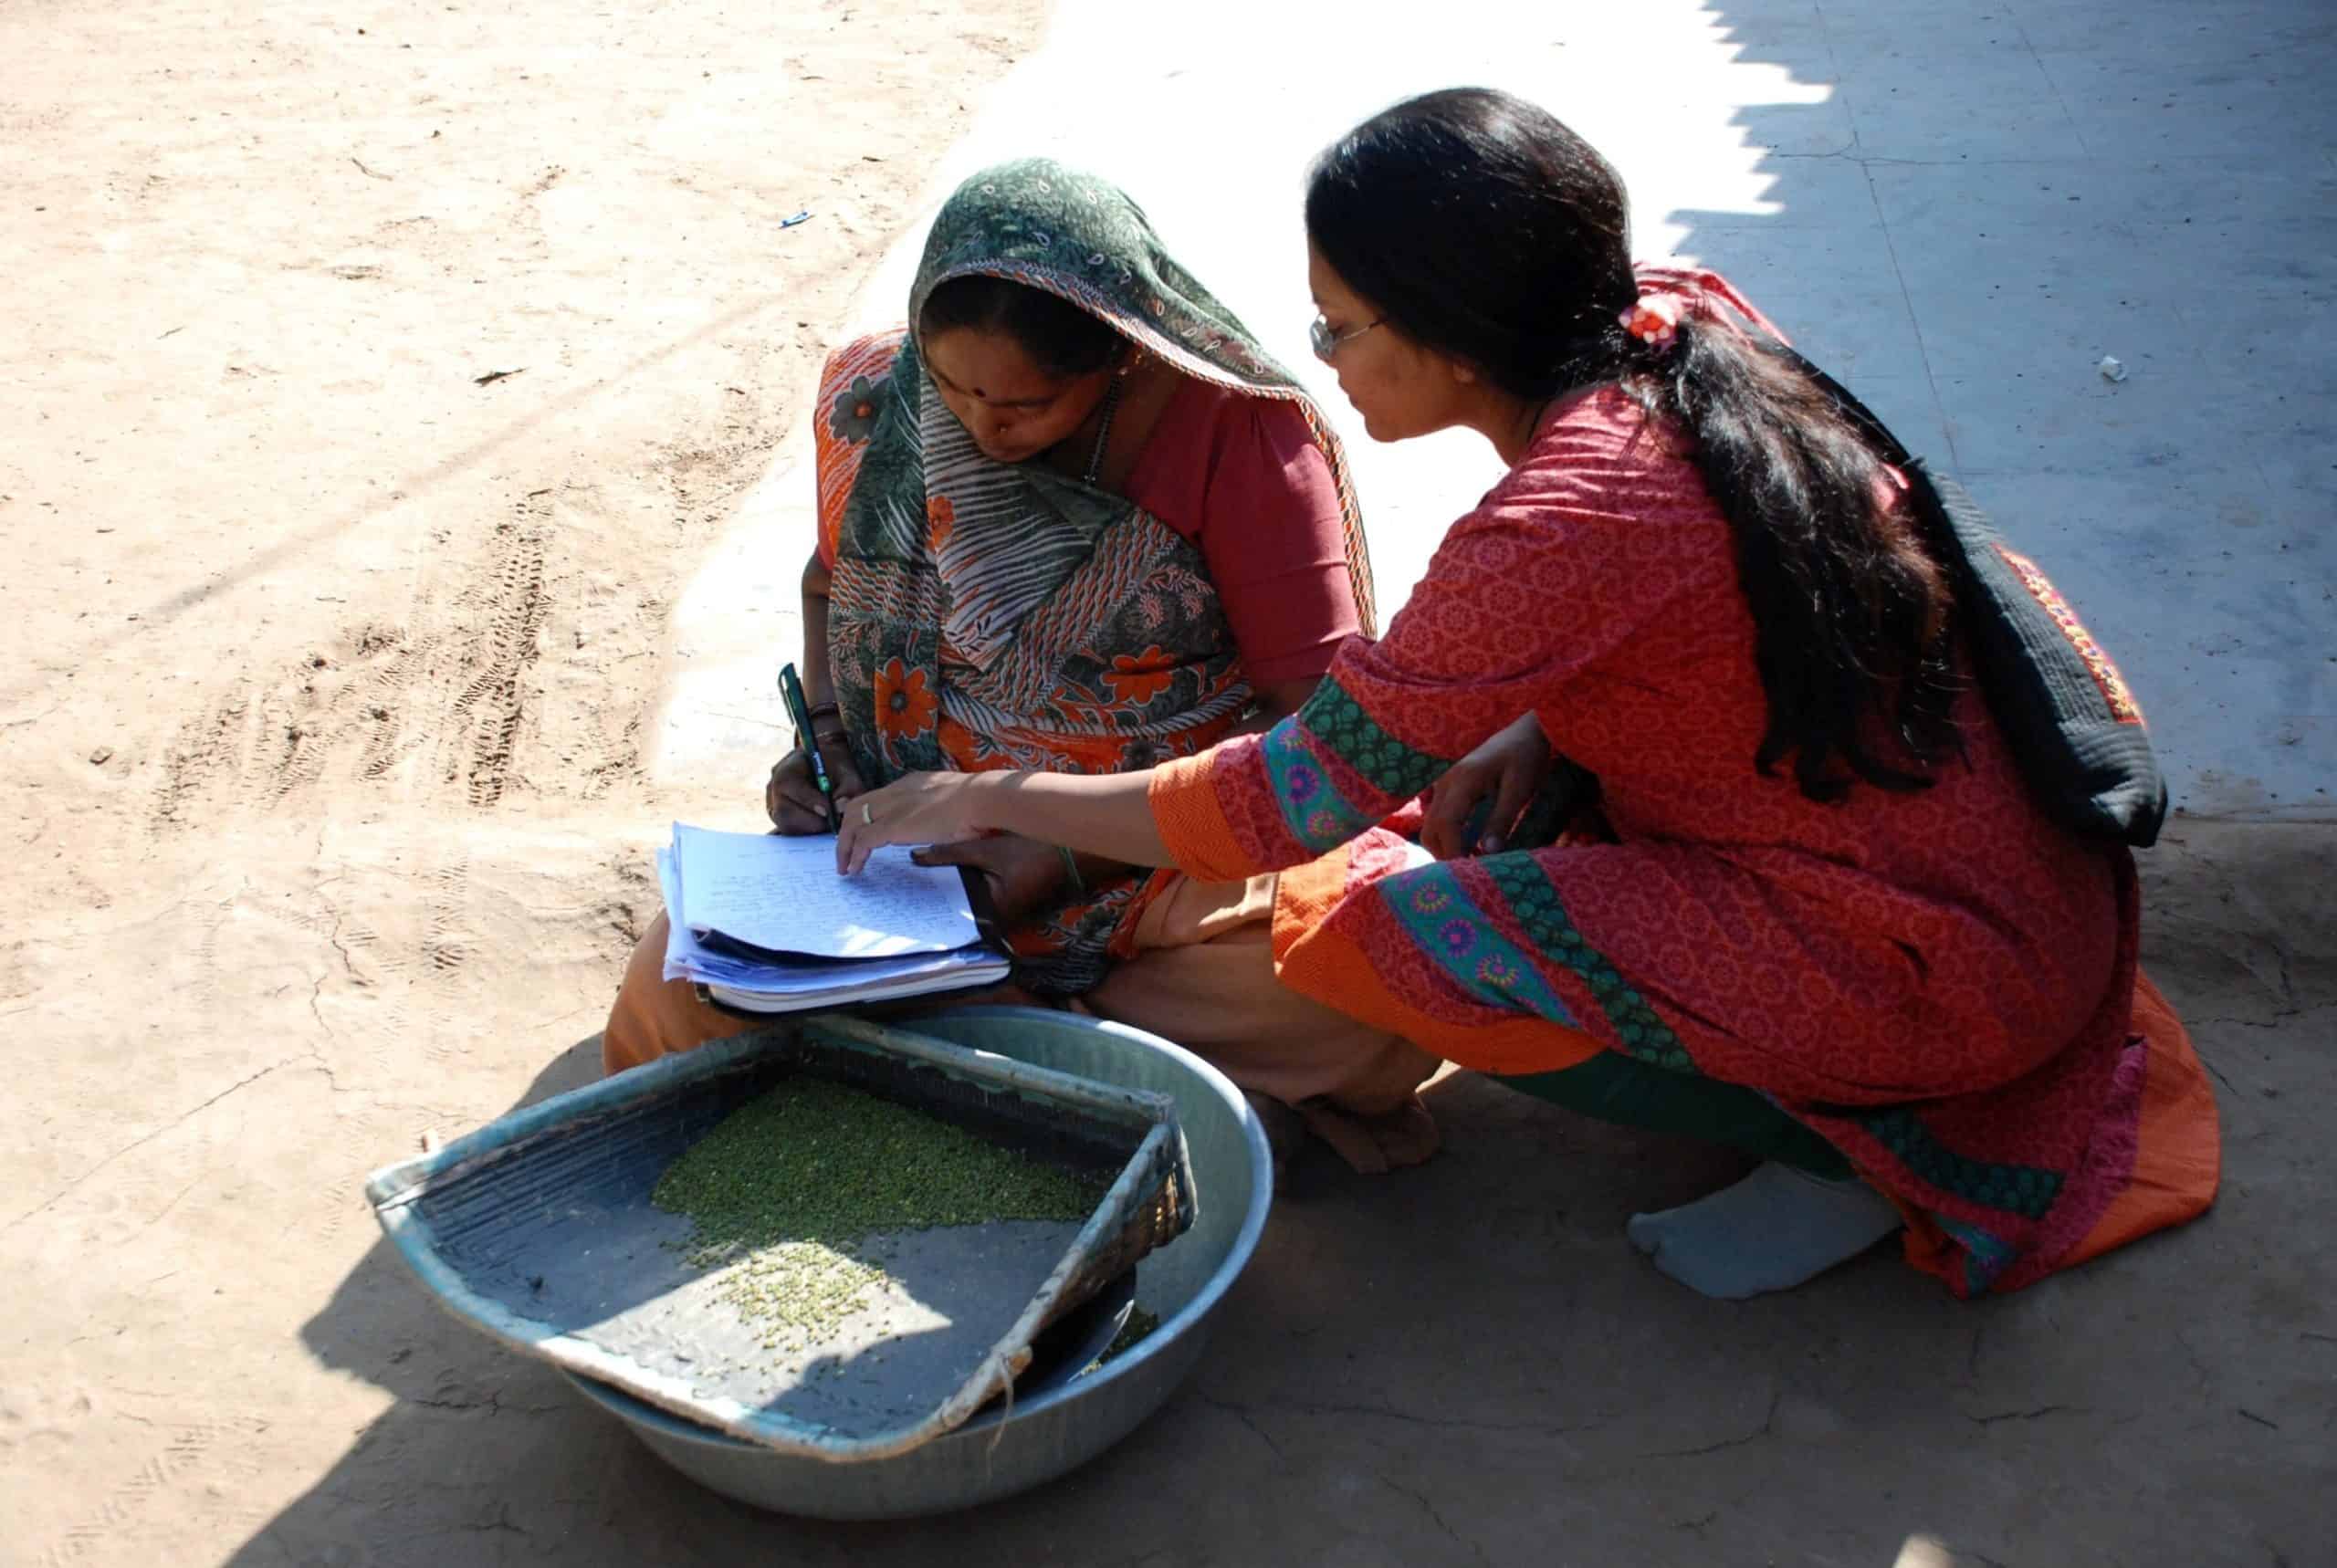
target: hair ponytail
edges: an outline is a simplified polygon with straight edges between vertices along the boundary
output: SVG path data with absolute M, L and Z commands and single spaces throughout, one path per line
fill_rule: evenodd
M 1891 789 L 1928 784 L 1928 767 L 1952 747 L 1949 579 L 1920 532 L 1915 507 L 1896 503 L 1898 486 L 1865 433 L 1794 360 L 1731 323 L 1703 315 L 1686 319 L 1660 366 L 1625 370 L 1620 383 L 1642 403 L 1689 434 L 1692 460 L 1733 529 L 1738 574 L 1755 623 L 1755 656 L 1769 713 L 1755 764 L 1766 775 L 1790 757 L 1800 789 L 1814 800 L 1839 800 L 1854 779 Z

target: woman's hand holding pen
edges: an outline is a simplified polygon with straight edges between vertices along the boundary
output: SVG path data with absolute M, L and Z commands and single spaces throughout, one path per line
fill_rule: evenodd
M 813 780 L 807 753 L 800 747 L 790 751 L 772 768 L 766 788 L 766 808 L 778 833 L 804 836 L 830 831 L 824 800 Z M 816 741 L 834 790 L 838 809 L 866 790 L 841 732 L 833 730 Z

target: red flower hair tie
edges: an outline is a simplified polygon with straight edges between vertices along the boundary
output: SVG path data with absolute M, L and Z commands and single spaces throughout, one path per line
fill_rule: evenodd
M 1685 301 L 1676 293 L 1657 292 L 1646 295 L 1620 313 L 1619 319 L 1626 332 L 1659 353 L 1668 351 L 1676 340 L 1677 327 Z

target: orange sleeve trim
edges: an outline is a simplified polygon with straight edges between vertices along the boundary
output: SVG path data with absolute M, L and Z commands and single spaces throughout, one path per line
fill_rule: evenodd
M 1243 880 L 1260 870 L 1243 853 L 1219 803 L 1213 779 L 1214 752 L 1207 752 L 1159 765 L 1153 772 L 1148 786 L 1148 799 L 1158 830 L 1176 866 L 1199 882 L 1229 882 Z

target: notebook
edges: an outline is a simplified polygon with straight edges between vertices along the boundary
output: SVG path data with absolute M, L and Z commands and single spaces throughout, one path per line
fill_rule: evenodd
M 676 823 L 671 843 L 657 853 L 657 869 L 670 924 L 663 975 L 700 984 L 714 1001 L 739 1010 L 772 1013 L 885 1000 L 1000 983 L 1008 977 L 1009 959 L 986 937 L 962 875 L 956 868 L 918 866 L 905 846 L 886 846 L 854 878 L 836 874 L 833 838 L 718 831 Z

